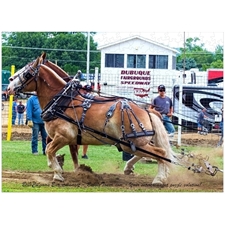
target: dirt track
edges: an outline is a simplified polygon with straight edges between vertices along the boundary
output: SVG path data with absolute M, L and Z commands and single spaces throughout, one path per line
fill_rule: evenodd
M 181 136 L 181 141 L 182 145 L 202 146 L 215 147 L 217 146 L 217 142 L 218 143 L 220 138 L 219 134 L 215 133 L 211 133 L 207 135 L 200 135 L 196 133 L 183 133 Z M 11 140 L 30 140 L 31 138 L 31 128 L 30 128 L 27 126 L 19 126 L 17 125 L 12 127 L 12 131 Z M 6 139 L 7 131 L 7 126 L 2 126 L 2 140 L 4 140 Z M 175 135 L 174 139 L 173 140 L 175 146 L 176 144 L 177 136 Z
M 52 181 L 53 173 L 51 172 L 27 172 L 3 171 L 2 174 L 2 182 L 14 182 L 19 183 L 23 186 L 54 186 L 63 187 L 65 186 L 78 187 L 99 186 L 104 187 L 118 187 L 125 188 L 129 191 L 133 192 L 136 189 L 141 189 L 147 192 L 157 188 L 167 191 L 176 191 L 180 190 L 185 191 L 192 191 L 197 192 L 201 191 L 212 192 L 223 192 L 223 177 L 222 173 L 219 173 L 214 177 L 203 174 L 195 174 L 191 171 L 187 171 L 182 176 L 178 175 L 172 175 L 169 179 L 167 184 L 163 186 L 158 186 L 152 185 L 153 177 L 149 176 L 138 175 L 110 174 L 99 174 L 92 172 L 90 167 L 83 165 L 81 165 L 80 169 L 75 172 L 64 172 L 63 175 L 66 181 L 62 182 Z
M 135 189 L 141 189 L 149 191 L 158 187 L 151 185 L 154 177 L 149 176 L 137 175 L 135 174 L 131 175 L 117 174 L 98 174 L 93 172 L 91 168 L 85 165 L 81 165 L 80 169 L 75 172 L 64 172 L 63 176 L 66 180 L 63 182 L 56 182 L 52 180 L 53 176 L 53 172 L 28 172 L 24 173 L 13 171 L 2 171 L 2 182 L 15 182 L 20 183 L 24 186 L 53 186 L 61 186 L 84 187 L 90 186 L 125 187 L 129 191 L 135 191 Z M 172 173 L 166 185 L 158 188 L 177 192 L 179 190 L 186 191 L 196 191 L 194 192 L 202 191 L 223 192 L 223 173 L 219 172 L 214 176 L 210 176 L 202 173 L 198 174 L 187 170 L 186 167 L 182 173 Z M 216 146 L 220 137 L 214 134 L 210 134 L 206 136 L 195 134 L 186 134 L 182 136 L 182 144 L 187 145 L 198 145 L 216 148 Z M 14 126 L 11 140 L 30 140 L 31 137 L 30 128 L 24 127 L 21 133 L 21 127 Z M 3 127 L 2 132 L 2 139 L 6 139 L 6 131 Z M 221 149 L 215 152 L 223 157 L 223 151 Z

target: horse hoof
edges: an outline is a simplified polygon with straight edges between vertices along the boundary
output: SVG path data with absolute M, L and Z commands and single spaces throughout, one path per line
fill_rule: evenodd
M 161 180 L 163 179 L 158 178 L 157 176 L 153 181 L 152 184 L 155 185 L 162 185 L 165 183 Z
M 126 175 L 129 175 L 135 173 L 131 170 L 128 170 L 124 171 L 125 176 Z
M 61 176 L 57 174 L 55 174 L 53 178 L 53 180 L 60 181 L 64 181 L 64 178 Z

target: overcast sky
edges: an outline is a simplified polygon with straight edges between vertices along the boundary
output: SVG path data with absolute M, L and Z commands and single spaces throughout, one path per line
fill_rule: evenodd
M 183 47 L 184 39 L 185 36 L 185 40 L 186 39 L 190 37 L 195 38 L 193 37 L 197 37 L 201 40 L 197 43 L 200 44 L 204 44 L 204 47 L 208 50 L 214 52 L 217 45 L 222 45 L 223 47 L 224 41 L 224 33 L 222 32 L 96 32 L 98 33 L 94 36 L 94 40 L 99 43 L 98 44 L 99 46 L 107 44 L 116 41 L 135 35 L 138 35 L 168 46 L 176 48 Z

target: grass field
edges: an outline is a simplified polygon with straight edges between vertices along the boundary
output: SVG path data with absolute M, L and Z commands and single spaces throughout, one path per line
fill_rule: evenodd
M 53 172 L 47 165 L 47 161 L 46 156 L 42 155 L 41 146 L 41 142 L 39 142 L 39 155 L 35 156 L 31 154 L 30 145 L 30 141 L 6 141 L 2 140 L 2 170 L 7 171 L 34 172 L 52 172 L 52 176 Z M 122 153 L 117 150 L 114 146 L 91 146 L 90 144 L 88 151 L 88 160 L 81 158 L 81 148 L 79 151 L 79 163 L 90 166 L 95 173 L 123 174 L 123 170 L 125 163 L 122 159 Z M 131 192 L 127 188 L 119 187 L 81 187 L 83 188 L 75 187 L 42 186 L 40 187 L 23 186 L 15 182 L 2 182 L 2 192 Z M 135 166 L 135 174 L 155 176 L 158 168 L 156 163 L 146 164 L 140 163 L 138 162 Z M 70 172 L 74 171 L 72 160 L 69 151 L 69 147 L 65 147 L 58 151 L 59 154 L 65 154 L 64 171 Z M 197 150 L 205 154 L 209 154 L 213 150 L 210 148 L 192 147 L 188 147 L 188 150 L 193 152 Z M 213 163 L 219 167 L 223 167 L 223 158 L 219 155 L 213 159 Z M 151 189 L 152 192 L 162 192 L 166 189 L 161 190 L 157 189 Z M 135 192 L 142 192 L 147 190 L 135 189 Z M 178 151 L 177 149 L 173 151 Z
M 34 157 L 31 153 L 30 141 L 2 141 L 2 169 L 5 170 L 28 171 L 52 171 L 47 165 L 46 156 L 42 155 L 41 147 L 39 142 L 39 155 Z M 81 159 L 81 148 L 79 151 L 79 160 L 80 164 L 84 163 L 91 167 L 94 172 L 103 173 L 123 173 L 123 168 L 125 163 L 122 159 L 122 153 L 117 150 L 116 147 L 103 145 L 104 146 L 92 146 L 90 145 L 88 149 L 88 155 L 89 159 Z M 60 154 L 65 154 L 64 171 L 73 171 L 73 165 L 69 150 L 67 146 L 56 152 Z M 149 173 L 149 167 L 141 163 L 137 169 L 137 173 L 148 175 Z M 150 173 L 156 174 L 156 164 L 153 164 Z

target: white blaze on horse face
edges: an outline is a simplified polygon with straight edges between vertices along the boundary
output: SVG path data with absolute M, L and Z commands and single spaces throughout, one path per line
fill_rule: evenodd
M 22 76 L 20 80 L 19 77 L 19 75 L 20 77 L 22 73 L 23 74 L 26 68 L 25 67 L 16 72 L 13 76 L 9 78 L 10 84 L 9 82 L 8 89 L 7 88 L 9 95 L 14 95 L 15 93 L 15 91 L 14 91 L 16 87 L 20 87 L 22 84 L 23 77 Z

